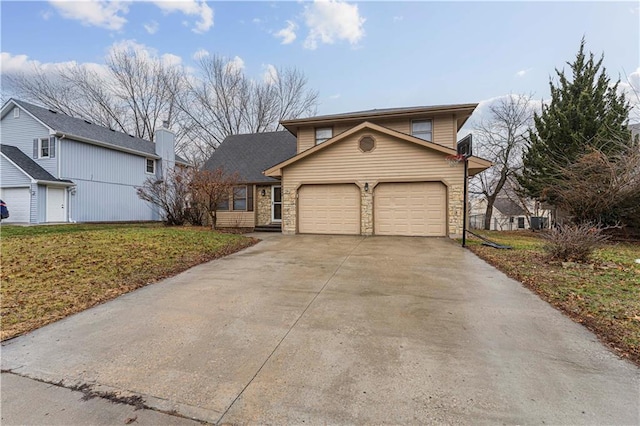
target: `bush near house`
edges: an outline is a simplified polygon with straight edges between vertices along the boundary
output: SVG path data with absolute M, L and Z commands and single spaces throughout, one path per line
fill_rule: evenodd
M 510 245 L 513 250 L 498 250 L 484 246 L 477 240 L 469 240 L 468 247 L 481 258 L 523 284 L 576 321 L 586 326 L 618 354 L 640 365 L 640 264 L 634 260 L 640 259 L 640 243 L 607 243 L 594 251 L 590 263 L 585 264 L 551 261 L 544 249 L 546 242 L 539 233 L 527 232 L 501 232 L 481 231 L 482 235 L 501 244 Z
M 2 269 L 0 273 L 2 327 L 0 338 L 4 340 L 27 332 L 166 277 L 174 275 L 195 265 L 230 254 L 253 244 L 258 240 L 238 235 L 223 234 L 199 227 L 166 227 L 156 224 L 115 225 L 98 224 L 94 225 L 75 225 L 24 227 L 2 225 L 0 244 L 2 256 Z

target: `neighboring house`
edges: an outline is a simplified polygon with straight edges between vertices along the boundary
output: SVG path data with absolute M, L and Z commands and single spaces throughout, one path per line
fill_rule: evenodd
M 505 231 L 530 229 L 533 227 L 531 221 L 538 221 L 543 228 L 547 228 L 549 223 L 550 211 L 545 209 L 535 208 L 535 201 L 532 200 L 527 203 L 527 208 L 534 214 L 528 214 L 526 210 L 520 205 L 511 199 L 504 197 L 498 197 L 494 202 L 490 226 L 490 230 Z M 484 223 L 486 212 L 486 199 L 482 198 L 471 201 L 470 220 L 469 225 L 471 229 L 484 229 Z M 539 220 L 533 218 L 541 218 Z
M 631 131 L 632 137 L 632 139 L 640 138 L 640 123 L 634 123 L 636 124 L 631 124 L 628 126 Z
M 262 135 L 248 135 L 226 138 L 206 166 L 225 165 L 225 150 L 239 152 L 238 163 L 225 167 L 228 172 L 239 172 L 247 183 L 256 182 L 257 173 L 264 172 L 265 179 L 246 187 L 256 202 L 244 209 L 241 202 L 237 213 L 231 201 L 229 214 L 246 212 L 244 226 L 253 227 L 266 222 L 280 224 L 284 234 L 307 233 L 330 234 L 435 236 L 457 236 L 462 234 L 464 169 L 461 163 L 451 168 L 446 157 L 456 154 L 457 134 L 478 104 L 422 107 L 384 109 L 290 120 L 281 123 L 289 133 L 277 131 L 261 142 Z M 284 151 L 279 151 L 283 158 L 270 157 L 255 165 L 246 160 L 261 157 L 270 151 L 269 145 L 290 144 L 292 134 L 295 144 L 289 159 Z M 492 163 L 472 156 L 469 160 L 469 174 L 474 175 L 488 168 Z M 256 151 L 249 147 L 230 148 L 240 140 L 253 140 L 262 150 Z M 280 163 L 268 166 L 269 161 Z
M 18 100 L 11 99 L 2 107 L 0 119 L 0 143 L 1 149 L 0 196 L 8 205 L 12 215 L 6 222 L 39 223 L 54 222 L 137 221 L 161 220 L 160 214 L 156 208 L 141 200 L 136 193 L 136 187 L 141 186 L 148 177 L 162 178 L 163 174 L 177 163 L 186 165 L 185 161 L 175 155 L 174 134 L 166 128 L 156 130 L 154 143 L 51 110 Z

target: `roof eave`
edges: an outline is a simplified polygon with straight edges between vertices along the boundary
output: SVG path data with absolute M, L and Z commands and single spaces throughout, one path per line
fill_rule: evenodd
M 64 139 L 70 139 L 103 147 L 115 150 L 129 153 L 154 159 L 160 159 L 161 157 L 154 153 L 153 154 L 124 147 L 99 141 L 92 139 L 79 136 L 58 131 L 55 131 L 55 135 Z
M 430 107 L 419 108 L 407 110 L 397 110 L 365 113 L 363 112 L 332 115 L 297 119 L 284 120 L 279 123 L 295 135 L 298 127 L 329 122 L 340 122 L 371 119 L 408 117 L 419 116 L 426 114 L 440 114 L 447 113 L 468 112 L 469 117 L 478 105 L 478 103 L 472 103 L 470 104 L 464 104 Z

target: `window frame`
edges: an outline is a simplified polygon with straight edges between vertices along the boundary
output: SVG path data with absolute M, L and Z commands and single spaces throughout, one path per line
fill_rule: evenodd
M 238 185 L 233 187 L 232 194 L 232 199 L 230 204 L 233 211 L 248 211 L 248 185 Z M 244 201 L 244 208 L 236 208 L 236 202 L 241 200 Z M 244 190 L 244 197 L 237 197 L 238 190 Z
M 433 142 L 433 119 L 416 119 L 411 121 L 411 135 L 420 139 L 428 141 Z M 430 129 L 428 132 L 424 131 L 414 131 L 414 125 L 418 123 L 423 123 L 427 121 L 430 125 Z M 423 136 L 429 134 L 429 139 Z
M 14 107 L 13 112 L 13 118 L 19 118 L 20 116 L 20 109 L 18 107 Z
M 332 126 L 329 126 L 325 127 L 320 127 L 314 128 L 314 137 L 315 145 L 319 145 L 325 142 L 333 137 L 333 128 Z M 327 131 L 327 129 L 330 133 L 330 136 L 326 138 L 319 138 L 318 136 L 318 132 L 321 131 Z
M 38 159 L 50 159 L 51 157 L 51 141 L 49 136 L 41 138 L 38 138 Z M 46 143 L 46 150 L 47 154 L 45 156 L 43 153 L 44 146 L 43 141 L 47 142 Z
M 145 158 L 145 174 L 154 175 L 156 174 L 156 160 L 151 158 Z M 150 173 L 149 168 L 149 164 L 151 164 L 153 165 L 153 169 Z

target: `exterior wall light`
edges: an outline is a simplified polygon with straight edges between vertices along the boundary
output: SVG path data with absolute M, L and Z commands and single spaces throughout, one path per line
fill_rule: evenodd
M 365 192 L 368 192 L 369 190 L 369 186 L 368 181 L 366 184 L 365 182 L 364 188 Z

